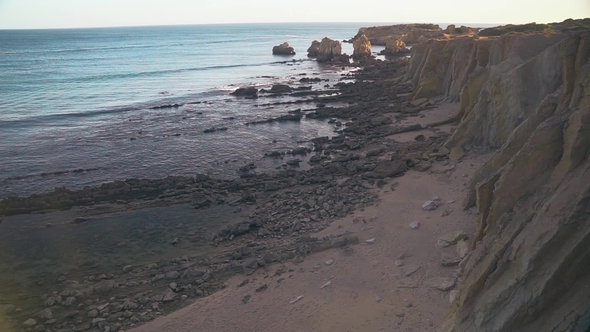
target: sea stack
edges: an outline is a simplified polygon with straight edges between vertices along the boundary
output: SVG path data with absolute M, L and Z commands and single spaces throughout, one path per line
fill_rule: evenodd
M 294 55 L 296 54 L 293 47 L 290 46 L 288 42 L 286 42 L 276 46 L 274 46 L 272 50 L 273 54 L 278 55 Z
M 317 61 L 322 62 L 339 61 L 348 62 L 348 56 L 342 54 L 342 45 L 340 41 L 336 41 L 326 37 L 322 39 L 322 40 L 319 46 L 319 52 L 317 56 Z
M 354 50 L 353 53 L 353 58 L 357 59 L 369 57 L 371 56 L 371 43 L 369 39 L 367 38 L 365 34 L 362 34 L 359 38 L 355 39 L 353 43 Z

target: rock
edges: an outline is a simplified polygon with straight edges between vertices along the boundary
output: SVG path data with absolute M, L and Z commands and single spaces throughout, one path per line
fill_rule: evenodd
M 405 276 L 409 276 L 413 274 L 418 271 L 421 267 L 422 266 L 414 265 L 407 265 L 402 268 L 402 270 Z
M 461 259 L 465 258 L 469 252 L 469 245 L 468 241 L 462 240 L 461 240 L 457 242 L 456 251 L 458 255 Z
M 53 319 L 53 314 L 52 310 L 48 309 L 45 309 L 38 313 L 38 318 L 44 320 L 48 320 Z
M 45 323 L 45 325 L 52 325 L 56 323 L 57 321 L 57 319 L 49 319 L 51 320 L 47 320 Z
M 272 88 L 268 91 L 271 93 L 277 94 L 280 93 L 289 93 L 293 91 L 293 90 L 290 86 L 282 84 L 276 84 L 272 86 Z
M 29 327 L 33 327 L 38 324 L 37 323 L 35 319 L 31 318 L 27 319 L 23 324 L 23 326 Z
M 399 160 L 395 161 L 388 161 L 379 163 L 372 171 L 373 176 L 378 179 L 383 179 L 389 177 L 394 177 L 402 175 L 407 169 L 405 161 Z
M 324 285 L 323 285 L 319 288 L 322 289 L 323 289 L 332 285 L 331 281 L 326 282 Z
M 331 260 L 328 260 L 324 263 L 328 266 L 329 266 L 333 264 L 334 262 L 334 260 L 330 259 Z
M 461 258 L 456 257 L 445 253 L 442 254 L 441 264 L 442 266 L 447 267 L 451 267 L 456 266 L 461 262 Z
M 382 298 L 380 296 L 376 296 L 375 298 L 375 302 L 378 303 L 382 302 Z
M 319 53 L 320 49 L 320 42 L 316 40 L 314 40 L 311 45 L 307 50 L 308 54 L 308 57 L 317 57 Z
M 173 291 L 169 289 L 165 291 L 162 296 L 162 302 L 166 302 L 165 303 L 174 301 L 178 298 L 178 294 L 177 294 Z
M 420 222 L 419 221 L 415 221 L 409 224 L 410 228 L 416 230 L 420 228 L 421 226 Z
M 0 313 L 11 314 L 15 312 L 16 308 L 14 305 L 6 304 L 8 305 L 1 305 L 0 308 Z
M 428 162 L 424 161 L 423 161 L 419 163 L 415 165 L 414 165 L 413 169 L 419 172 L 425 172 L 432 168 L 432 164 Z
M 380 54 L 385 55 L 392 55 L 405 54 L 410 52 L 410 51 L 407 47 L 405 42 L 403 40 L 395 38 L 390 38 L 386 40 L 385 45 L 386 46 L 384 50 L 380 52 Z
M 374 238 L 372 238 L 365 241 L 367 244 L 374 244 L 376 239 Z
M 441 147 L 433 150 L 435 151 L 431 153 L 429 155 L 430 158 L 443 157 L 447 156 L 450 152 L 448 149 L 443 146 L 444 147 Z
M 126 273 L 130 272 L 132 270 L 132 266 L 130 265 L 125 266 L 123 268 L 123 272 Z
M 261 292 L 268 289 L 268 285 L 266 284 L 264 284 L 262 285 L 255 290 L 257 292 Z
M 365 58 L 371 56 L 371 43 L 367 37 L 363 34 L 362 35 L 355 39 L 353 43 L 353 47 L 354 49 L 353 54 L 353 58 L 358 59 L 365 57 Z
M 258 91 L 258 89 L 254 87 L 243 87 L 245 88 L 240 88 L 229 94 L 236 96 L 255 97 L 257 97 Z
M 66 299 L 64 303 L 65 306 L 70 306 L 74 304 L 75 302 L 76 304 L 76 298 L 74 297 L 70 297 L 66 298 Z
M 98 317 L 99 313 L 98 310 L 94 309 L 92 310 L 90 310 L 87 315 L 89 318 L 93 318 Z
M 301 300 L 302 298 L 303 300 L 303 296 L 299 296 L 294 299 L 290 301 L 290 304 L 293 304 Z
M 402 260 L 397 260 L 395 263 L 396 266 L 399 267 L 403 266 L 404 264 Z
M 438 246 L 443 248 L 452 245 L 456 244 L 459 241 L 464 239 L 468 236 L 467 235 L 464 231 L 461 230 L 448 233 L 441 237 L 438 241 Z
M 169 288 L 174 291 L 175 290 L 177 289 L 178 285 L 179 284 L 172 282 L 174 283 L 170 283 L 169 286 Z
M 458 146 L 451 148 L 449 155 L 449 159 L 452 161 L 458 161 L 464 156 L 464 152 L 462 147 Z
M 455 285 L 456 284 L 454 278 L 437 277 L 427 281 L 426 284 L 431 287 L 438 289 L 442 291 L 447 291 L 452 289 Z
M 88 221 L 88 218 L 84 217 L 78 217 L 74 219 L 74 223 L 83 223 Z
M 434 201 L 430 200 L 431 201 L 427 201 L 423 204 L 422 209 L 425 211 L 432 211 L 437 209 L 438 208 L 438 204 Z
M 342 54 L 342 47 L 341 42 L 332 40 L 326 37 L 322 39 L 319 46 L 319 50 L 317 56 L 317 62 L 327 62 L 339 59 Z
M 180 273 L 177 271 L 170 271 L 165 274 L 165 278 L 171 280 L 178 279 L 180 277 Z
M 419 288 L 420 286 L 417 281 L 411 280 L 401 280 L 396 283 L 396 287 L 399 288 Z
M 251 295 L 247 295 L 243 297 L 242 302 L 243 304 L 247 304 L 250 300 L 251 299 Z
M 286 42 L 276 46 L 274 46 L 272 50 L 272 53 L 276 55 L 292 55 L 296 54 L 293 47 L 290 46 L 288 42 Z
M 440 214 L 441 217 L 445 217 L 450 215 L 453 211 L 453 209 L 448 208 Z

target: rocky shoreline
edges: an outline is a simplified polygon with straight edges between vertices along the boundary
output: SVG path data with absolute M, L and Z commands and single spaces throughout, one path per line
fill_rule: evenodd
M 187 256 L 144 265 L 119 267 L 119 272 L 78 275 L 72 271 L 38 280 L 42 286 L 22 284 L 19 293 L 27 293 L 27 301 L 3 303 L 3 311 L 11 318 L 3 324 L 38 331 L 81 331 L 85 330 L 116 331 L 140 324 L 170 312 L 224 287 L 224 280 L 235 274 L 247 274 L 266 264 L 303 260 L 309 253 L 357 244 L 359 240 L 353 236 L 330 238 L 313 238 L 308 235 L 324 228 L 334 219 L 343 217 L 378 200 L 369 190 L 376 187 L 395 187 L 394 177 L 403 175 L 407 169 L 446 158 L 446 154 L 437 151 L 446 135 L 442 134 L 429 139 L 401 144 L 383 141 L 381 137 L 422 127 L 407 128 L 396 124 L 429 106 L 407 103 L 412 87 L 402 79 L 408 64 L 405 58 L 390 62 L 372 61 L 361 70 L 344 78 L 356 82 L 337 84 L 338 94 L 316 93 L 312 100 L 319 107 L 298 113 L 295 117 L 347 122 L 340 134 L 332 138 L 322 137 L 313 140 L 313 149 L 297 149 L 288 152 L 309 161 L 311 169 L 301 170 L 294 167 L 304 160 L 289 161 L 284 169 L 274 174 L 256 173 L 256 165 L 252 164 L 241 167 L 239 180 L 221 180 L 202 175 L 194 177 L 170 177 L 158 180 L 136 179 L 114 182 L 78 191 L 59 189 L 49 193 L 22 198 L 11 198 L 0 201 L 0 213 L 5 216 L 27 213 L 42 213 L 80 207 L 74 219 L 66 222 L 73 225 L 85 223 L 100 215 L 126 210 L 189 204 L 198 211 L 213 206 L 225 206 L 229 209 L 253 208 L 248 218 L 225 226 L 210 238 L 202 240 L 221 250 L 217 255 Z M 292 114 L 265 121 L 294 120 Z M 172 240 L 170 247 L 188 239 L 181 236 Z M 349 104 L 345 107 L 331 107 L 330 103 Z M 269 154 L 269 159 L 283 156 Z M 41 294 L 30 294 L 34 288 Z M 386 116 L 393 112 L 395 117 Z

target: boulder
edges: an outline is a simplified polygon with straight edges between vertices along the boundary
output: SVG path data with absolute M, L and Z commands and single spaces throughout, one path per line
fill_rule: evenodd
M 316 40 L 314 40 L 311 45 L 307 50 L 308 54 L 308 57 L 317 57 L 320 51 L 320 42 Z
M 272 86 L 272 88 L 268 91 L 271 93 L 289 93 L 293 91 L 293 90 L 290 86 L 282 84 L 276 84 Z
M 293 47 L 290 46 L 289 43 L 285 42 L 277 46 L 274 46 L 272 50 L 273 54 L 278 55 L 292 55 L 296 54 Z
M 241 87 L 234 91 L 235 92 L 230 93 L 230 95 L 238 96 L 242 96 L 248 98 L 257 98 L 258 96 L 258 89 L 254 87 L 250 86 L 251 87 Z
M 365 57 L 370 57 L 371 55 L 371 43 L 367 37 L 363 34 L 358 38 L 354 40 L 353 45 L 354 50 L 353 53 L 353 58 L 358 59 Z

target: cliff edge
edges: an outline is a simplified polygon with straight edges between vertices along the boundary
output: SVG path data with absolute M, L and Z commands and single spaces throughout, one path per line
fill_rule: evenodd
M 464 209 L 476 205 L 479 211 L 478 226 L 470 241 L 471 253 L 461 264 L 461 284 L 447 319 L 439 331 L 587 331 L 590 323 L 590 218 L 590 19 L 560 23 L 559 31 L 522 32 L 513 26 L 497 28 L 491 36 L 434 41 L 413 48 L 407 77 L 414 85 L 414 99 L 425 98 L 461 102 L 460 124 L 445 145 L 448 149 L 459 148 L 470 151 L 485 150 L 493 151 L 492 156 L 476 173 L 470 184 Z

